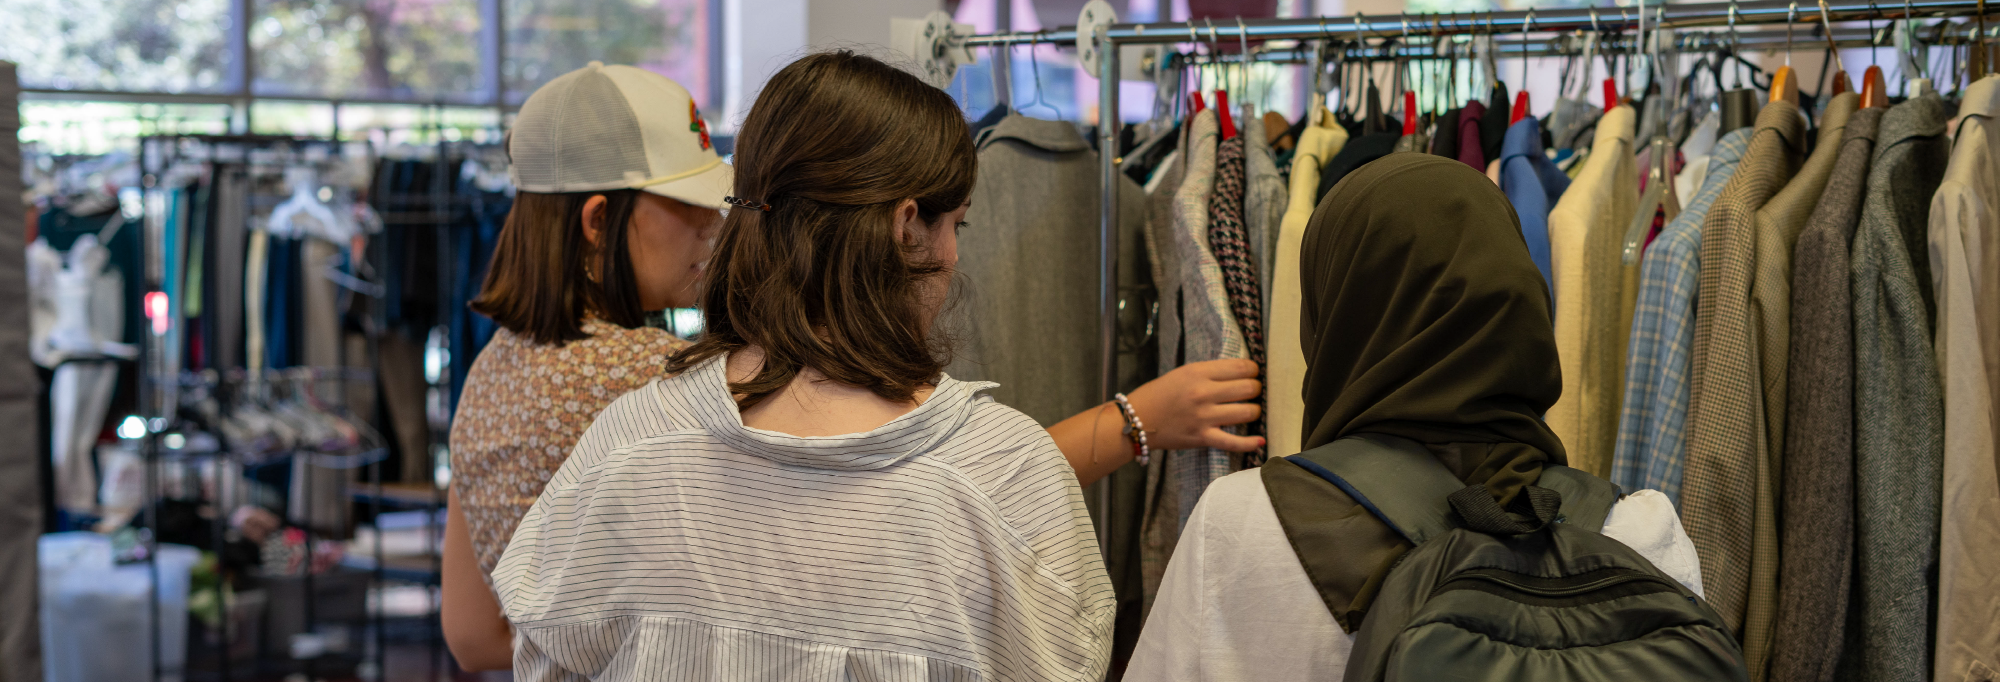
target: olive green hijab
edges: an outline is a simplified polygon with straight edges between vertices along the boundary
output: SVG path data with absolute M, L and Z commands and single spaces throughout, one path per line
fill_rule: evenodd
M 1510 202 L 1486 176 L 1450 159 L 1419 153 L 1396 153 L 1360 168 L 1331 190 L 1312 215 L 1301 244 L 1301 345 L 1309 367 L 1304 380 L 1305 445 L 1309 450 L 1358 433 L 1386 434 L 1421 442 L 1465 483 L 1486 485 L 1504 506 L 1539 478 L 1544 465 L 1566 463 L 1562 444 L 1540 417 L 1560 396 L 1561 382 L 1547 285 L 1530 256 Z M 1273 460 L 1262 474 L 1281 524 L 1337 621 L 1350 632 L 1357 626 L 1389 568 L 1411 545 L 1336 488 L 1286 460 Z

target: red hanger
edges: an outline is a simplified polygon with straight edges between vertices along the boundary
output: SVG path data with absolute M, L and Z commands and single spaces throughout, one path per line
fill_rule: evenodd
M 1418 123 L 1417 100 L 1415 92 L 1406 90 L 1404 94 L 1404 112 L 1403 135 L 1411 135 L 1416 133 L 1418 129 Z
M 1206 108 L 1206 103 L 1200 92 L 1195 92 L 1190 94 L 1192 113 L 1198 113 L 1202 111 Z
M 1231 115 L 1226 90 L 1217 90 L 1215 94 L 1217 110 L 1220 119 L 1221 139 L 1226 141 L 1235 137 L 1237 133 Z
M 1529 92 L 1525 89 L 1517 93 L 1512 109 L 1510 119 L 1510 126 L 1521 121 L 1530 114 L 1530 99 Z
M 1604 108 L 1607 112 L 1619 104 L 1620 100 L 1615 80 L 1614 78 L 1606 78 L 1603 82 Z

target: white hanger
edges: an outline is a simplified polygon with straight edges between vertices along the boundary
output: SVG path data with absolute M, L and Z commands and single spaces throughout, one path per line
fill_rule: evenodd
M 315 175 L 310 168 L 295 167 L 286 170 L 286 177 L 293 187 L 293 195 L 275 208 L 269 218 L 267 230 L 276 235 L 295 238 L 310 233 L 338 244 L 344 244 L 353 237 L 352 226 L 337 219 L 333 211 L 313 195 L 314 188 L 317 184 Z M 317 224 L 308 224 L 302 228 L 293 224 L 294 219 L 302 216 L 310 218 Z

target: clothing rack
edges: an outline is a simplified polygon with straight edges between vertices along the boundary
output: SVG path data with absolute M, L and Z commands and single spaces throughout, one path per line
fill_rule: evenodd
M 1785 30 L 1767 29 L 1741 32 L 1729 37 L 1712 32 L 1679 34 L 1670 44 L 1671 48 L 1684 51 L 1729 47 L 1745 50 L 1779 50 L 1790 44 L 1799 49 L 1819 49 L 1831 42 L 1837 48 L 1866 48 L 1880 45 L 1878 33 L 1862 27 L 1834 27 L 1829 41 L 1823 28 L 1816 26 L 1812 32 L 1787 36 Z M 1467 59 L 1469 54 L 1462 50 L 1440 50 L 1435 43 L 1398 42 L 1368 47 L 1357 43 L 1339 46 L 1336 52 L 1323 52 L 1323 56 L 1336 53 L 1348 59 L 1416 60 L 1435 59 Z M 1256 63 L 1283 64 L 1303 64 L 1312 61 L 1312 49 L 1303 46 L 1254 49 L 1246 56 L 1240 53 L 1208 54 L 1183 53 L 1169 56 L 1186 64 L 1197 65 Z M 1543 58 L 1575 55 L 1576 51 L 1559 37 L 1547 39 L 1496 40 L 1493 46 L 1497 58 Z M 1608 38 L 1597 44 L 1600 51 L 1627 52 L 1639 49 L 1635 41 Z M 1928 45 L 1964 45 L 1975 41 L 1969 30 L 1963 35 L 1941 34 Z
M 233 164 L 264 174 L 292 164 L 337 161 L 344 156 L 380 157 L 386 149 L 370 135 L 350 140 L 278 135 L 178 134 L 141 137 L 139 143 L 140 186 L 149 192 L 159 189 L 180 164 Z M 388 503 L 424 511 L 424 537 L 437 538 L 435 524 L 444 505 L 443 493 L 433 484 L 422 498 L 399 499 L 385 492 L 381 447 L 361 457 L 346 457 L 339 463 L 364 470 L 360 489 L 343 491 L 343 498 L 364 499 L 379 528 L 374 537 L 369 586 L 382 590 L 391 574 L 404 581 L 436 586 L 440 572 L 441 545 L 428 547 L 428 569 L 389 568 L 384 560 L 380 519 Z M 213 390 L 225 384 L 259 383 L 276 379 L 291 381 L 374 382 L 375 372 L 349 368 L 344 348 L 338 367 L 270 369 L 259 375 L 237 366 L 194 376 L 174 372 L 144 376 L 142 383 L 172 391 L 195 382 Z M 441 133 L 446 127 L 440 113 L 418 126 L 403 128 L 369 128 L 348 133 L 407 133 L 424 140 L 407 146 L 430 153 L 414 162 L 439 166 L 439 171 L 427 188 L 413 197 L 436 206 L 449 205 L 451 197 L 446 177 L 452 174 L 454 153 L 493 146 L 468 140 L 447 140 Z M 175 427 L 178 396 L 169 393 L 158 405 L 141 406 L 153 424 L 139 442 L 146 463 L 148 495 L 158 490 L 157 463 L 170 458 L 160 441 L 163 433 Z M 354 658 L 380 672 L 386 662 L 389 627 L 385 607 L 366 615 L 368 645 L 363 644 Z M 445 671 L 445 646 L 433 614 L 422 635 L 428 646 L 427 664 L 433 678 Z M 308 565 L 301 580 L 305 596 L 304 620 L 310 628 L 318 622 L 314 613 L 318 595 L 311 565 L 314 541 L 309 531 L 306 545 Z M 440 244 L 448 243 L 450 211 L 433 211 L 421 221 L 405 221 L 407 228 L 436 230 Z M 379 335 L 389 327 L 382 306 L 374 306 L 369 319 L 368 356 L 380 358 Z M 371 272 L 386 271 L 385 254 L 372 248 L 364 255 Z M 218 654 L 218 679 L 226 682 L 234 670 L 227 654 Z M 451 254 L 440 248 L 434 255 L 438 272 L 452 272 Z M 294 662 L 310 676 L 321 666 L 318 657 Z M 371 178 L 368 195 L 387 195 L 380 178 Z M 440 444 L 446 435 L 433 426 L 426 445 Z M 172 305 L 175 329 L 186 323 L 179 315 L 182 306 Z M 150 500 L 145 510 L 151 527 L 157 502 Z M 155 680 L 159 678 L 159 646 L 154 647 Z M 157 244 L 146 243 L 147 259 L 156 257 Z M 440 277 L 438 284 L 448 291 L 450 277 Z M 435 328 L 439 321 L 426 320 L 425 325 Z M 430 457 L 429 451 L 405 455 Z M 153 636 L 158 637 L 157 614 Z
M 1639 7 L 1536 9 L 1501 12 L 1324 17 L 1112 24 L 952 37 L 954 44 L 995 48 L 1046 44 L 1091 45 L 1097 59 L 1095 74 L 1119 74 L 1121 46 L 1238 41 L 1326 41 L 1507 34 L 1546 34 L 1711 27 L 1759 25 L 1816 24 L 1828 29 L 1832 23 L 1979 15 L 1981 20 L 1969 39 L 1985 47 L 1984 0 L 1906 0 L 1899 2 L 1848 0 L 1800 3 L 1795 0 L 1759 0 L 1746 2 L 1644 5 Z M 1100 152 L 1100 395 L 1108 401 L 1116 388 L 1117 248 L 1119 155 Z M 1119 140 L 1119 77 L 1098 78 L 1100 113 L 1098 140 Z M 1810 33 L 1789 39 L 1797 48 L 1822 49 L 1827 41 Z M 1512 55 L 1538 56 L 1533 41 L 1520 41 Z M 1254 61 L 1296 59 L 1305 50 L 1295 49 L 1290 55 L 1271 53 Z M 1866 46 L 1875 44 L 1873 35 L 1862 38 Z M 1407 45 L 1414 50 L 1434 49 L 1419 45 Z

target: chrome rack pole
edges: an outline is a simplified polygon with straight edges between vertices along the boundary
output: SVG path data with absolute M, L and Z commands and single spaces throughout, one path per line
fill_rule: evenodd
M 1117 390 L 1117 281 L 1119 208 L 1120 114 L 1119 92 L 1120 76 L 1117 44 L 1106 36 L 1104 29 L 1100 27 L 1095 37 L 1099 58 L 1098 156 L 1100 167 L 1100 340 L 1100 401 L 1110 401 Z M 1096 516 L 1098 538 L 1107 537 L 1110 530 L 1111 476 L 1106 476 L 1095 483 L 1099 512 Z
M 1119 63 L 1117 45 L 1100 30 L 1095 39 L 1099 47 L 1099 80 L 1100 98 L 1098 110 L 1099 156 L 1101 180 L 1100 269 L 1100 399 L 1108 402 L 1116 391 L 1116 340 L 1119 195 L 1118 172 L 1120 145 Z
M 1431 15 L 1422 30 L 1411 34 L 1433 35 L 1484 32 L 1511 33 L 1553 33 L 1599 29 L 1632 29 L 1637 22 L 1628 15 L 1614 19 L 1590 8 L 1552 9 L 1536 9 L 1530 26 L 1527 11 Z M 1326 38 L 1326 25 L 1339 25 L 1344 36 L 1373 37 L 1397 37 L 1405 34 L 1402 19 L 1379 16 L 1244 20 L 1240 35 L 1252 40 L 1305 40 Z M 1735 3 L 1668 4 L 1656 11 L 1657 28 L 1664 29 L 1727 25 L 1733 8 L 1737 25 L 1788 23 L 1791 16 L 1791 0 L 1755 0 Z M 1911 0 L 1907 6 L 1896 6 L 1876 0 L 1831 0 L 1827 12 L 1835 23 L 1885 17 L 1969 16 L 1978 12 L 1979 0 Z M 1187 29 L 1184 23 L 1159 23 L 1151 24 L 1117 24 L 1107 28 L 1105 45 L 1164 44 L 1187 42 Z M 1073 26 L 1030 33 L 1002 33 L 967 37 L 966 44 L 974 46 L 1000 44 L 1073 43 L 1078 37 Z

